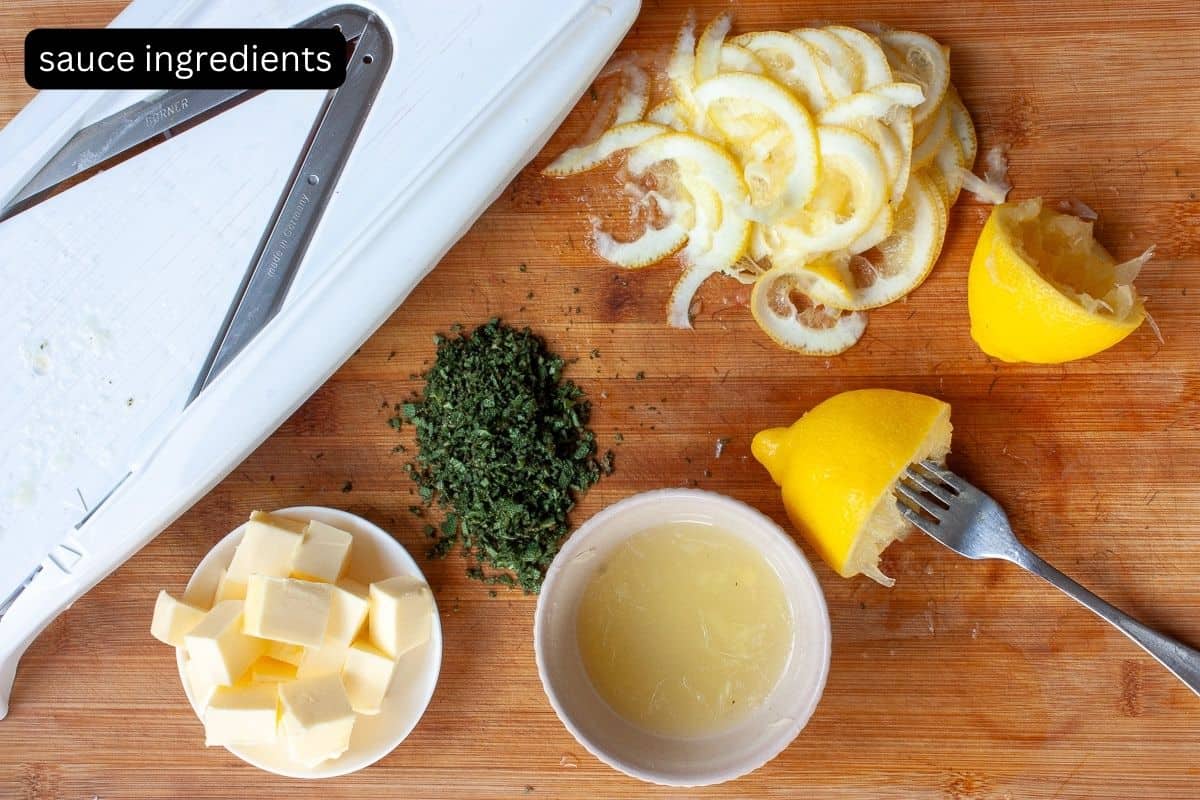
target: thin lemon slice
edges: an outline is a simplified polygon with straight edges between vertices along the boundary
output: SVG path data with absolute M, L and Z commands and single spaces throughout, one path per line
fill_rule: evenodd
M 877 38 L 868 33 L 851 27 L 840 25 L 828 25 L 823 29 L 835 35 L 856 52 L 863 69 L 860 88 L 864 90 L 893 81 L 892 71 L 886 55 Z
M 769 75 L 795 93 L 810 111 L 816 112 L 828 105 L 832 100 L 820 76 L 820 57 L 813 47 L 792 34 L 778 31 L 767 31 L 744 34 L 731 40 L 755 54 L 765 65 Z
M 692 198 L 695 222 L 688 234 L 688 245 L 685 251 L 686 270 L 675 290 L 669 305 L 668 323 L 674 327 L 690 327 L 689 309 L 696 289 L 711 275 L 721 271 L 732 271 L 736 262 L 746 253 L 750 232 L 750 222 L 736 212 L 736 207 L 748 204 L 749 193 L 737 163 L 728 152 L 704 138 L 688 133 L 668 133 L 649 140 L 631 151 L 626 165 L 630 173 L 639 177 L 655 164 L 667 161 L 675 163 L 679 176 L 679 182 Z
M 965 157 L 958 139 L 952 135 L 944 139 L 941 147 L 932 161 L 922 171 L 934 180 L 948 207 L 955 203 L 963 185 Z
M 889 167 L 891 186 L 890 203 L 898 203 L 907 187 L 912 165 L 912 154 L 914 134 L 911 107 L 923 101 L 923 90 L 918 84 L 890 83 L 878 86 L 871 90 L 860 92 L 833 103 L 818 115 L 818 121 L 822 124 L 840 125 L 858 130 L 870 138 L 881 150 Z M 889 158 L 892 145 L 870 127 L 864 127 L 860 121 L 864 119 L 878 119 L 884 124 L 896 142 L 896 159 Z
M 884 389 L 867 389 L 841 393 L 819 404 L 790 426 L 763 430 L 753 438 L 752 453 L 782 489 L 784 505 L 793 523 L 829 566 L 844 578 L 864 574 L 886 587 L 895 583 L 878 568 L 881 554 L 891 542 L 904 539 L 912 529 L 897 509 L 892 490 L 908 465 L 923 461 L 943 462 L 951 446 L 950 405 L 929 396 Z
M 823 83 L 834 100 L 848 96 L 858 90 L 862 85 L 863 65 L 856 51 L 834 33 L 818 28 L 799 28 L 791 31 L 792 34 L 809 44 L 817 51 L 819 72 Z
M 865 310 L 882 306 L 899 299 L 918 287 L 930 273 L 939 254 L 946 229 L 946 209 L 939 190 L 927 176 L 917 175 L 913 179 L 897 212 L 892 234 L 874 247 L 874 257 L 857 256 L 826 263 L 834 265 L 832 269 L 818 271 L 824 280 L 814 282 L 808 292 L 816 302 L 845 310 Z
M 668 325 L 674 328 L 691 329 L 691 310 L 695 294 L 704 282 L 717 273 L 738 277 L 734 266 L 744 253 L 747 245 L 747 229 L 725 224 L 726 209 L 720 197 L 707 182 L 693 175 L 684 173 L 680 179 L 693 204 L 694 222 L 681 257 L 685 268 L 673 289 L 668 305 Z
M 689 226 L 673 221 L 661 228 L 648 227 L 638 238 L 628 242 L 620 242 L 602 229 L 598 218 L 593 218 L 593 243 L 596 254 L 601 258 L 618 266 L 628 269 L 638 269 L 658 262 L 679 251 L 688 242 Z
M 886 170 L 877 147 L 862 135 L 849 129 L 833 126 L 820 126 L 817 132 L 822 162 L 822 180 L 811 200 L 790 217 L 774 226 L 773 231 L 785 249 L 814 256 L 846 248 L 868 229 L 887 202 L 889 189 Z
M 892 205 L 885 205 L 867 230 L 846 249 L 849 254 L 861 254 L 875 247 L 890 236 L 895 226 L 896 210 Z
M 649 94 L 649 80 L 645 71 L 629 57 L 620 57 L 610 62 L 600 74 L 599 79 L 615 75 L 620 76 L 622 88 L 620 100 L 616 112 L 613 126 L 641 120 L 648 106 Z
M 676 100 L 666 100 L 657 104 L 647 112 L 646 121 L 679 131 L 685 131 L 689 129 L 690 121 L 687 117 L 680 103 Z
M 916 83 L 887 83 L 850 95 L 835 102 L 820 112 L 818 119 L 823 124 L 844 125 L 857 118 L 885 119 L 895 106 L 914 107 L 920 104 L 924 98 L 923 89 Z
M 697 84 L 714 77 L 719 73 L 722 59 L 722 46 L 727 35 L 732 26 L 732 14 L 727 11 L 715 17 L 703 31 L 697 41 L 695 59 L 695 79 Z
M 943 104 L 949 119 L 949 131 L 931 162 L 925 165 L 925 169 L 938 183 L 946 199 L 948 206 L 952 206 L 957 200 L 963 186 L 966 174 L 970 173 L 977 154 L 977 141 L 973 123 L 955 88 L 951 85 Z
M 542 175 L 560 177 L 585 172 L 598 166 L 618 152 L 634 147 L 655 136 L 669 131 L 666 126 L 649 122 L 630 122 L 611 128 L 590 144 L 570 148 L 543 169 Z
M 915 127 L 915 140 L 912 154 L 911 169 L 917 171 L 932 163 L 938 152 L 948 138 L 953 138 L 950 109 L 944 102 L 937 110 L 934 115 Z
M 948 91 L 945 103 L 949 109 L 952 131 L 960 146 L 963 156 L 962 167 L 968 171 L 972 169 L 977 155 L 978 145 L 977 138 L 972 119 L 956 89 L 951 85 Z
M 882 33 L 879 37 L 889 58 L 895 80 L 904 81 L 911 79 L 921 84 L 925 91 L 925 100 L 914 109 L 914 123 L 919 124 L 932 115 L 941 104 L 950 84 L 950 67 L 946 51 L 932 38 L 924 34 L 909 31 L 891 30 Z
M 968 280 L 968 306 L 971 322 L 971 335 L 985 353 L 1008 362 L 1057 363 L 1088 357 L 1115 345 L 1135 330 L 1146 317 L 1142 300 L 1132 283 L 1136 271 L 1119 264 L 1093 237 L 1092 223 L 1046 208 L 1039 197 L 1019 204 L 1008 203 L 996 206 L 985 225 L 972 258 Z
M 889 114 L 884 123 L 896 137 L 900 145 L 901 161 L 895 180 L 892 185 L 891 205 L 898 205 L 907 189 L 907 185 L 912 171 L 912 155 L 915 133 L 911 109 L 898 107 Z
M 680 171 L 704 181 L 728 204 L 746 203 L 748 196 L 748 191 L 737 163 L 727 151 L 704 138 L 691 133 L 679 132 L 670 132 L 649 139 L 633 149 L 628 156 L 627 168 L 632 175 L 641 177 L 652 165 L 665 161 L 673 161 Z M 744 220 L 739 220 L 735 214 L 726 214 L 722 224 L 734 219 L 748 228 L 749 223 Z
M 751 185 L 752 195 L 757 199 L 766 200 L 768 214 L 777 213 L 777 209 L 801 207 L 812 197 L 816 185 L 821 162 L 814 122 L 809 113 L 784 86 L 767 77 L 745 73 L 727 73 L 713 78 L 698 85 L 693 93 L 698 106 L 706 112 L 728 100 L 735 116 L 748 104 L 769 114 L 791 138 L 785 154 L 775 153 L 755 177 L 757 186 Z M 746 164 L 747 177 L 751 176 L 750 164 Z M 736 149 L 738 142 L 729 141 Z
M 676 100 L 686 114 L 694 116 L 696 107 L 692 92 L 696 84 L 696 41 L 694 12 L 689 12 L 676 38 L 667 66 L 667 75 Z
M 901 197 L 907 182 L 907 174 L 902 174 L 902 170 L 906 170 L 908 165 L 908 155 L 904 153 L 900 140 L 892 128 L 876 119 L 870 118 L 858 118 L 843 126 L 860 133 L 875 145 L 879 152 L 884 166 L 889 189 L 887 202 L 893 202 L 893 196 L 896 192 L 896 187 L 903 177 L 905 186 L 900 186 L 899 193 Z
M 804 292 L 810 279 L 804 270 L 784 267 L 772 267 L 756 282 L 752 291 L 750 305 L 752 315 L 762 330 L 777 343 L 788 349 L 813 355 L 835 355 L 852 347 L 861 337 L 866 328 L 867 319 L 865 314 L 854 312 L 846 313 L 830 310 L 813 303 Z
M 767 72 L 765 64 L 749 49 L 727 41 L 722 44 L 720 56 L 720 72 L 747 72 L 761 75 Z

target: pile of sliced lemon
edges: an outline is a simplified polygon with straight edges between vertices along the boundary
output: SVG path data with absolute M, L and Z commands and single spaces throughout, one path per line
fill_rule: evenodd
M 543 170 L 545 175 L 564 176 L 587 171 L 626 150 L 626 189 L 646 213 L 646 229 L 631 241 L 618 241 L 593 217 L 593 240 L 599 256 L 623 268 L 642 268 L 678 253 L 686 267 L 669 300 L 668 324 L 690 328 L 695 293 L 705 280 L 718 272 L 753 286 L 749 305 L 759 326 L 780 345 L 808 354 L 841 353 L 859 340 L 866 328 L 866 311 L 901 299 L 924 281 L 940 253 L 949 212 L 975 159 L 977 144 L 971 119 L 951 83 L 947 50 L 927 35 L 875 26 L 862 29 L 840 25 L 729 35 L 733 18 L 723 13 L 696 36 L 694 20 L 684 22 L 666 69 L 671 96 L 650 108 L 646 73 L 626 58 L 608 69 L 621 80 L 620 99 L 609 112 L 611 125 L 589 143 L 570 148 Z

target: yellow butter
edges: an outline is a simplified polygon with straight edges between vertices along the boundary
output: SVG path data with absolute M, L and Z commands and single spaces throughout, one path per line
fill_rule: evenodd
M 245 674 L 250 665 L 265 652 L 267 642 L 243 633 L 243 601 L 229 600 L 217 604 L 184 638 L 184 645 L 188 658 L 196 662 L 196 668 L 206 671 L 218 685 L 230 686 Z
M 360 641 L 352 644 L 348 651 L 342 673 L 342 679 L 352 706 L 355 712 L 363 714 L 372 715 L 380 713 L 382 702 L 392 681 L 396 663 L 393 659 L 369 643 Z
M 294 556 L 303 536 L 307 523 L 258 511 L 253 511 L 228 569 L 227 579 L 242 583 L 247 583 L 251 574 L 258 574 L 276 577 L 286 577 L 291 574 Z
M 210 700 L 218 685 L 215 676 L 201 666 L 199 661 L 189 658 L 185 662 L 185 673 L 192 698 L 202 711 L 208 706 Z
M 219 582 L 225 571 L 204 570 L 195 574 L 182 595 L 182 600 L 189 605 L 207 611 L 216 603 L 216 592 Z
M 249 682 L 254 683 L 269 683 L 274 684 L 295 679 L 297 675 L 297 666 L 268 656 L 262 656 L 252 664 L 249 671 Z
M 421 579 L 410 576 L 399 576 L 386 580 L 372 583 L 370 587 L 369 638 L 374 646 L 394 659 L 427 641 L 430 635 L 433 610 L 433 600 L 431 590 Z
M 278 696 L 276 686 L 259 684 L 233 687 L 217 687 L 213 693 L 204 715 L 206 746 L 252 745 L 272 743 L 276 739 L 278 712 Z
M 305 648 L 303 656 L 298 666 L 297 674 L 299 678 L 317 677 L 330 674 L 340 674 L 343 668 L 348 651 L 348 646 L 342 643 L 327 640 L 318 648 Z
M 156 600 L 151 626 L 151 633 L 157 640 L 174 647 L 182 647 L 184 643 L 184 636 L 194 628 L 205 616 L 205 611 L 175 599 L 165 591 L 160 591 Z
M 299 764 L 311 767 L 329 759 L 338 757 L 348 749 L 356 716 L 340 677 L 334 673 L 318 677 L 302 679 L 279 685 L 279 695 L 282 714 L 282 728 L 286 738 L 289 756 Z
M 348 565 L 352 540 L 351 534 L 317 520 L 312 520 L 307 524 L 301 541 L 294 555 L 291 573 L 296 577 L 312 580 L 333 583 L 343 576 Z
M 252 574 L 249 579 L 245 604 L 245 633 L 252 636 L 309 647 L 320 647 L 330 618 L 332 585 L 309 581 Z
M 268 641 L 266 652 L 266 656 L 290 664 L 294 666 L 298 666 L 303 658 L 306 649 L 302 646 L 282 642 Z
M 343 579 L 332 588 L 331 607 L 328 627 L 325 634 L 326 639 L 346 645 L 354 641 L 367 619 L 370 607 L 368 588 L 362 584 L 349 579 Z
M 216 585 L 213 601 L 213 605 L 228 600 L 245 600 L 247 589 L 247 584 L 230 578 L 227 570 L 222 570 Z

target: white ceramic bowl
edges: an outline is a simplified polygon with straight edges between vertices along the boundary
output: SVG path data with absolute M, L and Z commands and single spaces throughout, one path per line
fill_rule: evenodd
M 813 570 L 793 539 L 763 514 L 741 502 L 710 492 L 683 489 L 654 491 L 632 496 L 599 512 L 572 534 L 549 568 L 537 603 L 534 642 L 539 677 L 556 714 L 581 745 L 603 762 L 635 778 L 664 785 L 689 787 L 714 784 L 740 777 L 773 759 L 797 736 L 815 710 L 826 681 L 831 653 L 831 630 L 826 604 Z M 743 538 L 763 555 L 782 580 L 794 623 L 794 644 L 779 681 L 757 712 L 730 729 L 696 739 L 666 737 L 646 732 L 616 714 L 595 691 L 587 675 L 576 641 L 578 604 L 591 575 L 617 545 L 635 533 L 675 520 L 712 524 Z
M 442 633 L 435 604 L 430 640 L 401 657 L 380 714 L 371 716 L 359 715 L 355 723 L 349 749 L 339 757 L 310 769 L 296 764 L 288 758 L 283 740 L 271 745 L 227 747 L 230 752 L 252 765 L 281 776 L 300 778 L 321 778 L 339 776 L 359 770 L 381 759 L 398 746 L 415 727 L 431 699 L 440 671 L 442 652 Z M 349 512 L 330 508 L 305 506 L 288 508 L 273 512 L 282 516 L 305 520 L 317 519 L 353 534 L 349 577 L 367 583 L 398 575 L 425 576 L 405 548 L 383 529 Z M 221 570 L 228 566 L 244 531 L 244 524 L 231 532 L 213 547 L 197 567 L 188 585 L 188 595 L 197 586 L 214 586 Z M 187 697 L 198 717 L 202 715 L 186 678 L 184 652 L 180 647 L 177 651 L 177 666 Z

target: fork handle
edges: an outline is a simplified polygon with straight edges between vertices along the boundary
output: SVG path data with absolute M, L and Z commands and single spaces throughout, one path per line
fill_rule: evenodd
M 1024 548 L 1011 559 L 1020 566 L 1050 583 L 1114 626 L 1150 654 L 1199 696 L 1200 694 L 1200 652 L 1154 630 L 1113 606 L 1058 570 L 1028 549 Z

